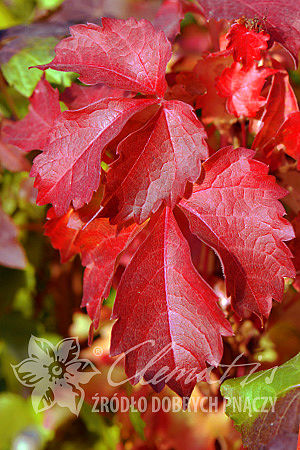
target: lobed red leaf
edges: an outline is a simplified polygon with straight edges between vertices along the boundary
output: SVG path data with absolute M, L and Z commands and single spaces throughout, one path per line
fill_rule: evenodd
M 103 299 L 108 297 L 110 290 L 117 263 L 117 258 L 132 240 L 137 230 L 137 224 L 123 229 L 117 233 L 117 227 L 110 225 L 108 218 L 99 218 L 90 223 L 86 228 L 79 233 L 75 244 L 81 249 L 82 257 L 82 263 L 85 267 L 83 285 L 83 297 L 81 306 L 86 307 L 89 315 L 93 321 L 94 328 L 97 329 L 99 325 L 101 304 Z
M 229 112 L 237 117 L 254 117 L 260 108 L 265 105 L 266 99 L 260 95 L 262 89 L 265 82 L 266 78 L 274 74 L 276 70 L 268 68 L 258 68 L 256 64 L 254 64 L 248 68 L 244 68 L 238 63 L 233 63 L 230 68 L 225 68 L 221 75 L 217 79 L 216 84 L 216 88 L 219 95 L 227 99 L 226 105 Z
M 297 100 L 289 81 L 289 74 L 285 71 L 281 70 L 274 74 L 268 96 L 264 112 L 260 120 L 260 126 L 252 145 L 252 149 L 263 149 L 268 146 L 281 126 L 290 114 L 298 111 L 298 105 Z
M 130 117 L 154 103 L 155 100 L 139 99 L 122 99 L 106 98 L 79 110 L 65 111 L 57 121 L 49 136 L 44 152 L 35 158 L 31 176 L 36 176 L 35 185 L 38 189 L 37 204 L 52 203 L 58 216 L 66 213 L 71 202 L 76 210 L 90 201 L 94 192 L 98 189 L 100 180 L 102 153 L 106 145 L 118 135 Z
M 61 111 L 59 101 L 59 94 L 57 89 L 53 89 L 50 84 L 43 77 L 37 85 L 30 99 L 29 112 L 25 118 L 16 122 L 8 121 L 4 122 L 2 130 L 3 132 L 3 138 L 6 143 L 14 145 L 24 151 L 29 151 L 38 149 L 42 150 L 46 143 L 49 132 L 52 128 L 56 119 L 61 115 Z
M 253 30 L 249 30 L 246 26 L 236 23 L 231 28 L 229 32 L 226 37 L 228 41 L 227 49 L 232 50 L 233 54 L 234 60 L 241 63 L 247 67 L 251 65 L 255 60 L 260 60 L 262 51 L 267 49 L 267 43 L 270 37 L 267 33 L 261 32 L 257 32 Z
M 85 107 L 95 102 L 104 98 L 111 97 L 121 98 L 124 97 L 128 97 L 129 93 L 121 89 L 116 88 L 114 89 L 102 84 L 98 84 L 91 86 L 84 86 L 73 83 L 72 86 L 65 89 L 61 96 L 61 99 L 71 110 L 78 109 Z
M 56 56 L 52 62 L 38 67 L 44 70 L 48 68 L 63 71 L 69 71 L 79 73 L 81 82 L 89 85 L 103 83 L 111 87 L 146 94 L 163 96 L 167 87 L 165 77 L 166 66 L 171 56 L 171 46 L 163 32 L 155 30 L 152 24 L 148 21 L 143 19 L 139 21 L 133 18 L 126 20 L 102 18 L 102 27 L 92 24 L 70 26 L 71 36 L 61 41 L 55 48 Z
M 247 316 L 250 311 L 261 317 L 269 315 L 272 304 L 272 298 L 279 302 L 282 298 L 284 289 L 283 277 L 294 277 L 295 273 L 289 249 L 283 242 L 292 239 L 294 235 L 292 227 L 282 216 L 286 213 L 278 199 L 285 195 L 286 191 L 277 185 L 274 178 L 267 175 L 268 167 L 263 163 L 253 160 L 254 151 L 243 148 L 235 149 L 230 146 L 218 151 L 204 163 L 205 177 L 200 185 L 195 185 L 193 195 L 187 200 L 182 200 L 180 206 L 188 217 L 192 233 L 196 234 L 200 239 L 215 250 L 223 265 L 226 280 L 227 292 L 231 296 L 233 308 L 239 316 Z
M 194 182 L 199 178 L 201 167 L 201 160 L 205 160 L 208 156 L 208 150 L 205 140 L 206 134 L 202 125 L 193 112 L 192 107 L 179 101 L 164 102 L 157 115 L 142 128 L 131 134 L 120 143 L 118 147 L 119 158 L 111 167 L 107 175 L 106 193 L 104 203 L 111 199 L 117 206 L 117 214 L 113 219 L 113 223 L 120 223 L 133 218 L 136 222 L 141 223 L 147 219 L 151 213 L 155 212 L 163 202 L 173 208 L 179 199 L 183 196 L 187 182 Z
M 229 20 L 241 18 L 243 16 L 249 20 L 259 24 L 271 37 L 272 41 L 280 42 L 290 53 L 296 62 L 298 61 L 298 54 L 300 46 L 300 30 L 299 26 L 300 20 L 300 10 L 295 5 L 294 0 L 277 0 L 275 3 L 274 0 L 223 0 L 219 1 L 213 0 L 197 0 L 202 7 L 204 14 L 208 20 L 213 18 L 217 20 L 225 19 Z
M 279 145 L 284 147 L 284 150 L 288 155 L 297 160 L 298 164 L 298 170 L 300 170 L 300 111 L 290 114 L 279 130 L 275 138 L 275 145 Z
M 207 362 L 212 365 L 217 365 L 222 355 L 222 335 L 228 336 L 232 334 L 231 328 L 217 305 L 217 296 L 201 277 L 193 266 L 189 247 L 178 226 L 171 210 L 167 207 L 158 218 L 149 234 L 137 251 L 126 269 L 119 285 L 113 311 L 113 318 L 118 319 L 113 328 L 111 340 L 111 356 L 125 352 L 125 370 L 134 385 L 143 377 L 159 392 L 166 384 L 181 396 L 186 397 L 190 395 L 201 371 L 205 369 Z

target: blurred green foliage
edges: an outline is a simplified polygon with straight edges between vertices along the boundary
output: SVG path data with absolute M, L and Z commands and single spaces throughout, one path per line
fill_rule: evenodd
M 58 333 L 57 314 L 53 292 L 48 290 L 51 283 L 50 265 L 59 262 L 58 254 L 44 237 L 42 225 L 45 219 L 46 208 L 37 206 L 35 202 L 32 181 L 26 172 L 14 173 L 4 170 L 0 175 L 0 205 L 19 228 L 19 240 L 26 252 L 28 263 L 24 271 L 0 266 L 0 434 L 0 450 L 14 449 L 18 450 L 61 449 L 65 450 L 76 449 L 115 450 L 120 440 L 120 424 L 107 421 L 98 414 L 93 413 L 89 405 L 85 403 L 78 418 L 64 408 L 56 407 L 51 408 L 50 412 L 37 414 L 33 410 L 30 396 L 31 390 L 20 384 L 14 375 L 11 365 L 15 365 L 28 357 L 28 343 L 32 334 L 46 339 L 55 345 L 64 337 Z M 91 321 L 86 315 L 74 313 L 73 332 L 82 339 L 86 339 Z M 112 307 L 115 295 L 113 290 L 106 303 Z M 132 416 L 134 427 L 140 427 L 140 420 Z M 53 286 L 59 291 L 60 287 L 59 282 Z M 42 303 L 37 305 L 37 300 Z
M 3 74 L 7 82 L 12 86 L 20 93 L 27 97 L 30 97 L 34 90 L 36 85 L 41 78 L 43 73 L 41 70 L 34 68 L 29 69 L 30 67 L 48 63 L 54 58 L 54 49 L 59 40 L 53 37 L 46 38 L 35 40 L 29 45 L 18 52 L 7 62 L 1 66 Z M 71 73 L 59 72 L 49 68 L 46 72 L 46 79 L 51 83 L 65 87 L 70 86 L 72 82 L 77 76 Z

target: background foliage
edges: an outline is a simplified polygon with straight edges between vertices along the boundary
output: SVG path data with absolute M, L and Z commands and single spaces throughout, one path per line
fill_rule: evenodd
M 108 356 L 111 324 L 109 320 L 115 293 L 113 289 L 105 302 L 101 315 L 101 324 L 92 347 L 87 346 L 90 320 L 80 308 L 82 293 L 82 267 L 78 256 L 62 265 L 58 253 L 43 234 L 47 208 L 35 205 L 36 193 L 28 173 L 30 165 L 24 155 L 10 151 L 0 141 L 0 201 L 2 210 L 14 224 L 20 246 L 14 264 L 6 264 L 7 254 L 0 253 L 0 285 L 0 449 L 96 449 L 182 449 L 240 449 L 242 444 L 240 431 L 249 437 L 249 431 L 234 428 L 232 420 L 221 409 L 210 414 L 201 411 L 151 414 L 148 410 L 143 416 L 139 412 L 99 414 L 92 413 L 90 402 L 85 403 L 78 418 L 67 410 L 55 407 L 45 413 L 34 414 L 30 400 L 30 392 L 23 388 L 14 377 L 11 366 L 26 358 L 28 341 L 32 334 L 45 338 L 54 343 L 67 336 L 79 336 L 83 355 L 93 360 L 103 374 L 91 382 L 86 393 L 87 401 L 96 391 L 111 398 L 115 392 L 106 382 L 106 373 L 112 361 Z M 1 46 L 0 51 L 0 113 L 2 118 L 21 119 L 27 114 L 30 96 L 43 73 L 37 69 L 27 70 L 30 66 L 48 63 L 54 57 L 54 47 L 67 33 L 68 25 L 89 21 L 99 23 L 100 16 L 125 17 L 133 16 L 153 19 L 159 7 L 159 1 L 127 0 L 1 0 L 0 5 Z M 284 364 L 299 351 L 300 337 L 299 325 L 300 309 L 299 295 L 292 283 L 287 283 L 283 304 L 274 304 L 269 320 L 263 330 L 259 321 L 252 317 L 234 324 L 235 337 L 225 338 L 223 364 L 230 363 L 238 355 L 243 353 L 243 364 L 260 362 L 262 369 L 268 370 L 276 364 Z M 214 37 L 201 16 L 188 12 L 181 23 L 181 34 L 176 42 L 178 55 L 177 60 L 170 62 L 189 70 L 203 52 L 212 50 Z M 292 220 L 300 212 L 300 176 L 293 164 L 285 164 L 282 171 L 276 174 L 281 184 L 290 190 L 285 205 Z M 221 268 L 217 265 L 213 254 L 209 252 L 199 264 L 206 265 L 207 274 L 224 294 Z M 45 78 L 61 91 L 75 80 L 76 74 L 59 72 L 49 69 Z M 127 383 L 116 394 L 152 397 L 153 391 L 147 386 L 133 387 Z M 222 396 L 214 385 L 200 383 L 192 395 Z M 300 72 L 289 62 L 291 82 L 299 101 L 300 91 Z M 212 146 L 222 138 L 213 129 L 209 139 Z M 236 386 L 224 384 L 222 394 L 231 395 Z M 95 356 L 93 349 L 100 345 L 105 350 L 100 358 Z M 230 376 L 242 376 L 246 374 L 244 368 L 233 370 Z M 120 379 L 125 377 L 123 367 L 118 367 Z M 0 242 L 5 247 L 1 237 L 5 224 L 1 221 Z M 173 396 L 171 390 L 165 389 L 163 394 Z M 9 236 L 15 246 L 17 237 Z M 215 371 L 216 380 L 223 372 Z M 183 53 L 188 56 L 183 61 L 180 57 Z M 226 24 L 221 23 L 220 27 L 226 30 Z M 238 423 L 243 419 L 232 417 Z

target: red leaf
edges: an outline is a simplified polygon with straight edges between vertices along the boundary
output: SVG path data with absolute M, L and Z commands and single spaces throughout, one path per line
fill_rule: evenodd
M 125 367 L 127 375 L 133 379 L 133 385 L 143 376 L 156 390 L 161 390 L 166 384 L 181 396 L 190 396 L 196 381 L 196 377 L 206 366 L 206 362 L 217 366 L 222 354 L 222 342 L 221 335 L 231 335 L 231 328 L 217 305 L 217 297 L 213 291 L 200 276 L 192 264 L 189 247 L 180 230 L 170 209 L 166 208 L 157 220 L 149 234 L 136 252 L 124 273 L 118 289 L 113 312 L 113 318 L 118 319 L 113 328 L 111 340 L 111 351 L 112 357 L 126 351 Z
M 99 101 L 79 110 L 65 111 L 57 121 L 49 136 L 48 142 L 43 153 L 35 158 L 31 175 L 36 177 L 35 184 L 39 191 L 37 199 L 38 204 L 52 203 L 58 216 L 66 213 L 71 202 L 76 210 L 91 200 L 93 192 L 97 190 L 100 182 L 101 160 L 103 149 L 111 140 L 117 136 L 130 117 L 153 103 L 157 100 L 114 99 L 108 98 Z
M 257 32 L 253 30 L 249 30 L 246 26 L 236 23 L 231 28 L 229 32 L 226 37 L 229 41 L 227 45 L 227 49 L 232 50 L 234 59 L 236 62 L 240 62 L 244 65 L 248 67 L 252 64 L 254 60 L 260 60 L 262 51 L 267 49 L 267 42 L 271 36 L 263 32 Z
M 275 138 L 275 145 L 284 145 L 284 150 L 288 155 L 292 157 L 298 161 L 298 170 L 300 170 L 300 112 L 296 112 L 291 114 L 290 114 L 279 130 Z
M 260 121 L 261 125 L 252 145 L 252 149 L 262 149 L 267 146 L 274 137 L 280 127 L 287 118 L 289 114 L 298 111 L 298 106 L 296 97 L 289 82 L 289 76 L 287 72 L 281 70 L 276 73 L 273 78 L 271 87 L 268 94 L 265 110 Z
M 116 88 L 114 89 L 102 84 L 98 84 L 93 86 L 82 86 L 74 83 L 71 87 L 65 89 L 61 96 L 61 100 L 67 105 L 69 109 L 73 110 L 82 108 L 101 99 L 109 97 L 114 97 L 118 98 L 125 97 L 129 96 L 127 92 L 121 89 Z
M 148 122 L 145 127 L 131 134 L 120 143 L 118 147 L 119 158 L 111 167 L 107 175 L 107 187 L 105 203 L 107 199 L 113 198 L 118 207 L 118 212 L 113 222 L 118 223 L 131 219 L 141 223 L 147 219 L 151 212 L 155 212 L 163 201 L 173 208 L 178 200 L 183 196 L 187 181 L 194 182 L 199 178 L 201 167 L 201 160 L 208 158 L 208 150 L 205 141 L 206 134 L 201 123 L 196 117 L 190 106 L 178 101 L 164 102 L 157 116 Z
M 198 0 L 198 2 L 203 8 L 204 13 L 207 19 L 215 18 L 216 20 L 225 19 L 231 20 L 240 18 L 243 16 L 249 19 L 258 19 L 260 24 L 271 37 L 271 39 L 276 41 L 283 45 L 291 54 L 296 62 L 297 61 L 299 48 L 300 36 L 299 24 L 300 18 L 299 8 L 296 7 L 294 0 L 277 0 L 275 3 L 274 0 L 224 0 L 220 1 L 212 0 Z
M 300 388 L 296 385 L 294 389 L 288 390 L 284 390 L 280 397 L 276 399 L 274 407 L 264 409 L 254 421 L 250 420 L 242 429 L 243 443 L 248 450 L 256 450 L 257 448 L 276 449 L 280 450 L 289 449 L 299 450 L 299 445 L 297 445 L 299 428 L 300 408 Z M 291 365 L 291 370 L 299 370 L 297 368 Z
M 2 165 L 2 167 L 13 172 L 25 171 L 29 171 L 31 166 L 29 162 L 25 157 L 24 153 L 17 147 L 13 145 L 7 144 L 0 139 L 0 169 Z
M 300 292 L 300 214 L 298 214 L 294 219 L 292 222 L 293 228 L 294 226 L 295 235 L 295 239 L 294 239 L 289 243 L 289 247 L 292 252 L 294 256 L 294 263 L 296 270 L 296 278 L 293 284 L 294 288 L 299 292 Z
M 91 223 L 89 223 L 99 208 L 102 195 L 101 189 L 94 196 L 90 203 L 77 211 L 71 208 L 66 214 L 60 217 L 56 216 L 54 208 L 52 208 L 48 211 L 47 220 L 45 227 L 45 234 L 50 238 L 52 246 L 60 251 L 61 261 L 63 263 L 67 261 L 76 254 L 81 253 L 82 264 L 86 267 L 84 274 L 82 307 L 86 307 L 89 315 L 93 321 L 95 330 L 99 326 L 100 310 L 103 298 L 108 296 L 117 263 L 117 256 L 124 250 L 134 237 L 138 229 L 137 225 L 133 225 L 118 232 L 117 227 L 109 224 L 109 220 L 105 218 L 94 219 Z
M 254 117 L 259 109 L 266 103 L 266 99 L 260 95 L 263 86 L 267 77 L 271 76 L 276 72 L 274 69 L 266 68 L 259 68 L 254 64 L 248 68 L 244 68 L 238 63 L 233 63 L 231 67 L 224 69 L 220 77 L 217 78 L 216 87 L 217 91 L 220 96 L 227 98 L 227 102 L 226 105 L 229 112 L 237 117 L 243 116 L 250 117 Z
M 50 208 L 47 214 L 47 221 L 45 225 L 45 235 L 49 237 L 51 241 L 52 246 L 60 251 L 61 262 L 64 263 L 68 261 L 72 257 L 76 254 L 81 251 L 75 243 L 76 238 L 80 230 L 68 227 L 68 224 L 70 217 L 74 212 L 74 211 L 71 207 L 68 212 L 62 216 L 56 216 L 54 208 Z
M 194 72 L 188 72 L 179 72 L 175 77 L 174 82 L 170 85 L 166 94 L 165 95 L 165 99 L 170 100 L 177 100 L 182 101 L 189 104 L 193 106 L 196 105 L 196 101 L 200 94 L 204 94 L 206 91 L 205 87 L 198 81 L 196 76 L 195 76 Z
M 206 89 L 206 93 L 198 97 L 196 108 L 201 108 L 202 113 L 201 118 L 204 123 L 229 121 L 231 118 L 226 109 L 226 100 L 218 95 L 215 84 L 217 77 L 219 77 L 225 68 L 231 65 L 233 60 L 229 52 L 221 52 L 217 53 L 213 53 L 200 59 L 194 70 L 195 78 L 193 86 L 203 85 Z
M 72 208 L 69 209 L 66 214 L 59 216 L 56 215 L 54 208 L 50 208 L 47 214 L 47 221 L 45 225 L 45 235 L 49 237 L 52 245 L 54 248 L 59 250 L 62 263 L 66 262 L 76 254 L 81 252 L 76 242 L 77 237 L 83 228 L 85 226 L 90 222 L 99 210 L 103 194 L 103 189 L 101 184 L 99 190 L 94 194 L 90 203 L 76 211 Z
M 26 258 L 23 250 L 17 240 L 17 236 L 18 232 L 15 225 L 8 215 L 7 216 L 4 212 L 0 207 L 0 264 L 11 268 L 20 269 L 24 269 L 26 265 Z
M 291 253 L 283 241 L 290 240 L 294 236 L 292 226 L 282 217 L 285 213 L 284 207 L 277 201 L 287 193 L 276 184 L 274 178 L 267 175 L 268 169 L 263 163 L 253 160 L 254 151 L 242 148 L 238 149 L 226 147 L 216 153 L 204 163 L 205 176 L 200 186 L 195 185 L 193 195 L 187 200 L 182 200 L 180 204 L 189 220 L 192 232 L 215 250 L 223 263 L 228 295 L 231 295 L 233 307 L 240 317 L 252 312 L 260 316 L 268 317 L 272 304 L 272 297 L 277 301 L 281 301 L 284 288 L 283 277 L 294 277 L 295 273 L 291 259 Z
M 156 94 L 162 97 L 166 89 L 165 72 L 166 66 L 171 56 L 171 46 L 163 32 L 157 32 L 149 21 L 143 19 L 139 21 L 133 18 L 122 20 L 102 18 L 102 27 L 93 24 L 83 25 L 77 25 L 70 27 L 71 37 L 63 40 L 56 47 L 56 57 L 51 63 L 38 67 L 42 69 L 52 68 L 58 70 L 75 72 L 80 74 L 80 80 L 86 84 L 104 83 L 111 87 L 147 94 Z
M 175 37 L 180 33 L 180 23 L 184 16 L 182 0 L 163 0 L 163 1 L 157 13 L 153 23 L 155 28 L 163 31 L 171 42 L 174 41 Z
M 53 127 L 55 119 L 61 115 L 61 111 L 59 101 L 59 94 L 57 89 L 53 89 L 49 83 L 45 79 L 41 79 L 37 85 L 35 90 L 30 99 L 29 112 L 25 118 L 17 122 L 7 121 L 3 126 L 3 137 L 6 142 L 14 145 L 25 151 L 29 151 L 37 149 L 42 150 L 46 142 L 50 129 Z
M 184 17 L 186 13 L 202 14 L 200 7 L 189 0 L 163 0 L 159 9 L 158 10 L 153 22 L 155 28 L 163 31 L 172 43 L 180 32 L 180 22 Z
M 137 229 L 137 225 L 133 225 L 117 233 L 117 227 L 109 224 L 109 220 L 105 218 L 99 218 L 90 223 L 87 227 L 78 234 L 76 245 L 82 250 L 82 264 L 86 267 L 84 273 L 83 292 L 82 307 L 86 307 L 89 315 L 93 321 L 94 328 L 97 329 L 99 325 L 100 315 L 100 310 L 103 298 L 107 298 L 109 294 L 115 270 L 117 257 L 127 246 L 132 240 Z

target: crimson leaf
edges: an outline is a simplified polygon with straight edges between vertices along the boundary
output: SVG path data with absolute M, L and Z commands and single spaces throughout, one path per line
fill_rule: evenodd
M 133 225 L 117 233 L 117 227 L 109 224 L 109 220 L 105 218 L 99 218 L 90 223 L 86 228 L 79 233 L 75 243 L 82 250 L 82 263 L 85 267 L 83 289 L 83 297 L 81 306 L 86 307 L 89 315 L 93 320 L 93 325 L 96 330 L 99 326 L 100 314 L 102 299 L 108 297 L 115 270 L 117 257 L 127 246 L 133 238 L 138 226 Z
M 138 21 L 133 18 L 126 20 L 121 20 L 102 18 L 102 27 L 93 24 L 83 25 L 76 25 L 70 28 L 72 36 L 60 42 L 56 47 L 56 57 L 52 62 L 39 68 L 43 69 L 52 68 L 56 70 L 76 72 L 80 74 L 80 80 L 86 84 L 104 83 L 111 87 L 147 94 L 156 94 L 162 97 L 166 89 L 165 72 L 166 66 L 171 56 L 171 46 L 163 32 L 155 30 L 152 24 L 145 19 Z
M 7 143 L 12 144 L 25 151 L 30 151 L 36 149 L 43 149 L 47 139 L 49 131 L 53 126 L 55 119 L 60 116 L 61 112 L 59 101 L 59 94 L 57 90 L 52 88 L 50 84 L 43 78 L 42 78 L 37 85 L 30 99 L 29 112 L 25 118 L 17 122 L 7 121 L 3 126 L 3 138 Z
M 226 105 L 229 112 L 237 117 L 243 116 L 254 117 L 259 109 L 266 103 L 266 99 L 260 95 L 262 89 L 265 82 L 266 78 L 272 75 L 276 72 L 274 69 L 266 68 L 258 68 L 255 63 L 247 68 L 242 67 L 239 63 L 233 63 L 230 68 L 225 68 L 221 75 L 218 78 L 216 82 L 216 88 L 219 95 L 228 99 Z
M 118 98 L 126 96 L 126 92 L 120 89 L 114 88 L 116 89 L 109 88 L 108 86 L 101 84 L 90 86 L 84 86 L 73 83 L 72 86 L 65 89 L 61 96 L 61 100 L 67 105 L 69 109 L 79 109 L 97 101 L 104 98 L 110 97 L 114 97 Z
M 286 71 L 280 70 L 273 76 L 271 87 L 268 94 L 266 106 L 260 121 L 260 126 L 252 145 L 252 149 L 262 149 L 270 143 L 281 126 L 290 114 L 298 111 L 298 106 L 296 97 L 289 82 L 289 76 Z
M 172 42 L 180 31 L 180 21 L 184 18 L 183 5 L 181 0 L 163 0 L 163 1 L 156 15 L 154 20 L 154 24 L 155 28 L 163 31 L 171 42 Z
M 205 141 L 206 134 L 202 125 L 193 112 L 192 107 L 179 101 L 164 102 L 157 116 L 146 124 L 144 128 L 133 133 L 123 140 L 118 147 L 120 157 L 112 166 L 107 175 L 107 185 L 106 198 L 112 198 L 118 203 L 118 213 L 113 223 L 120 223 L 131 218 L 140 223 L 147 219 L 151 212 L 155 212 L 163 201 L 173 208 L 178 200 L 183 196 L 187 181 L 195 182 L 200 175 L 201 161 L 208 157 L 208 150 Z
M 99 205 L 102 197 L 102 185 L 89 204 L 76 211 L 71 207 L 67 213 L 62 216 L 56 216 L 54 208 L 49 209 L 47 216 L 47 222 L 45 226 L 45 234 L 49 237 L 54 248 L 60 250 L 61 262 L 65 262 L 75 255 L 81 253 L 82 264 L 86 267 L 84 274 L 82 307 L 86 307 L 89 315 L 93 321 L 93 328 L 98 328 L 99 324 L 101 306 L 103 298 L 108 296 L 115 270 L 119 262 L 117 258 L 120 253 L 127 247 L 140 229 L 136 224 L 118 231 L 116 226 L 110 226 L 108 218 L 100 218 L 90 221 L 91 219 L 99 209 Z
M 295 289 L 299 292 L 300 292 L 300 214 L 298 214 L 294 219 L 292 222 L 295 233 L 295 239 L 294 239 L 289 243 L 289 247 L 292 252 L 294 256 L 294 263 L 296 270 L 296 278 L 294 281 L 293 285 Z
M 68 227 L 68 223 L 71 215 L 72 215 L 74 210 L 71 207 L 68 212 L 62 216 L 56 216 L 54 208 L 50 208 L 47 214 L 47 221 L 45 225 L 45 235 L 49 237 L 51 241 L 52 246 L 60 251 L 60 258 L 62 263 L 67 261 L 80 251 L 79 247 L 75 243 L 76 238 L 80 230 L 75 229 Z
M 289 115 L 278 131 L 277 135 L 275 137 L 275 144 L 279 145 L 283 145 L 286 153 L 298 161 L 297 166 L 300 171 L 300 111 L 293 113 Z
M 133 257 L 123 275 L 118 289 L 113 311 L 113 318 L 118 319 L 113 328 L 111 342 L 111 355 L 116 355 L 126 351 L 125 367 L 128 376 L 133 378 L 133 384 L 137 383 L 142 376 L 158 391 L 166 384 L 181 396 L 189 396 L 196 382 L 196 375 L 206 367 L 206 362 L 217 366 L 222 354 L 222 342 L 221 335 L 231 335 L 231 328 L 217 305 L 217 296 L 201 277 L 193 266 L 189 247 L 178 226 L 171 210 L 167 207 L 158 218 L 150 232 Z
M 57 121 L 50 133 L 48 141 L 43 153 L 35 158 L 31 175 L 36 176 L 35 185 L 39 191 L 37 199 L 38 204 L 52 203 L 58 216 L 66 213 L 71 201 L 76 210 L 91 200 L 93 192 L 98 189 L 100 178 L 101 160 L 104 147 L 117 136 L 127 121 L 136 113 L 155 103 L 155 100 L 139 99 L 122 99 L 106 98 L 79 110 L 65 111 Z
M 31 166 L 29 162 L 25 157 L 24 152 L 17 147 L 13 145 L 4 143 L 2 138 L 0 140 L 0 169 L 3 167 L 13 172 L 24 171 L 29 171 Z
M 197 0 L 202 7 L 207 20 L 213 18 L 217 20 L 224 19 L 232 20 L 240 18 L 244 16 L 249 19 L 259 19 L 263 27 L 270 35 L 273 40 L 278 42 L 284 46 L 291 54 L 297 62 L 300 39 L 300 31 L 299 27 L 300 19 L 300 9 L 296 7 L 294 0 L 277 0 L 275 3 L 274 0 L 221 0 L 217 1 L 213 0 Z
M 205 88 L 205 93 L 197 98 L 197 108 L 201 108 L 201 117 L 204 123 L 208 123 L 212 122 L 216 123 L 230 121 L 231 117 L 226 110 L 226 102 L 225 98 L 219 96 L 216 90 L 216 81 L 225 69 L 232 64 L 233 60 L 232 56 L 229 51 L 225 52 L 212 53 L 201 58 L 194 69 L 194 76 L 193 85 L 199 86 L 203 85 Z
M 233 57 L 236 62 L 240 62 L 244 65 L 247 66 L 251 65 L 254 60 L 260 60 L 262 51 L 267 49 L 267 42 L 270 36 L 263 32 L 258 33 L 252 30 L 250 30 L 245 26 L 241 24 L 235 23 L 231 28 L 229 32 L 226 37 L 228 41 L 227 49 L 233 50 Z
M 269 315 L 273 298 L 279 302 L 282 298 L 284 287 L 283 277 L 295 277 L 295 272 L 291 259 L 291 253 L 283 242 L 294 237 L 292 226 L 282 217 L 285 213 L 284 208 L 277 200 L 287 193 L 276 184 L 274 178 L 267 175 L 268 167 L 262 163 L 252 159 L 254 151 L 242 148 L 238 149 L 227 147 L 220 150 L 204 163 L 205 177 L 199 186 L 195 185 L 193 195 L 187 200 L 182 200 L 180 206 L 188 217 L 192 232 L 215 250 L 223 264 L 228 295 L 231 295 L 233 307 L 239 316 L 244 316 L 252 312 L 261 317 Z

